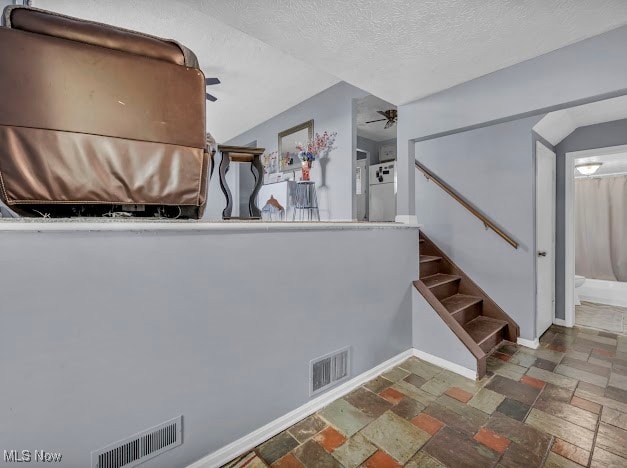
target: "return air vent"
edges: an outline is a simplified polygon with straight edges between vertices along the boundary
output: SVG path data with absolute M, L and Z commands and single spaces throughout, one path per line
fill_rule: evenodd
M 350 363 L 349 358 L 350 358 L 349 347 L 342 349 L 311 361 L 310 366 L 310 394 L 312 395 L 332 386 L 345 379 L 349 376 Z
M 91 463 L 92 468 L 129 468 L 134 467 L 171 449 L 182 444 L 182 415 L 171 420 L 110 445 L 102 449 L 92 452 Z

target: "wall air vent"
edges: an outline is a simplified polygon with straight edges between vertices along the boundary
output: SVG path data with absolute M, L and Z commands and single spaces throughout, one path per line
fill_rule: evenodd
M 348 378 L 350 371 L 350 348 L 347 347 L 316 359 L 310 362 L 310 395 L 313 395 L 326 389 Z
M 182 444 L 182 415 L 171 420 L 122 440 L 91 453 L 91 468 L 129 468 L 134 467 L 171 449 Z

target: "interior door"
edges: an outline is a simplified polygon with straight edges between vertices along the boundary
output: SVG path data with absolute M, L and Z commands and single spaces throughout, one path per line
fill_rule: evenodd
M 367 205 L 368 197 L 368 172 L 367 159 L 359 159 L 356 161 L 355 172 L 355 189 L 356 211 L 356 219 L 359 221 L 364 221 L 368 219 L 368 209 Z
M 536 324 L 537 336 L 539 337 L 550 327 L 553 322 L 555 310 L 555 244 L 556 166 L 556 154 L 541 143 L 536 141 L 536 282 L 536 309 L 537 313 Z

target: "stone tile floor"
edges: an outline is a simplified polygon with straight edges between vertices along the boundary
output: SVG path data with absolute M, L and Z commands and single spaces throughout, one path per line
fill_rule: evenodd
M 300 422 L 256 448 L 256 463 L 246 466 L 299 467 L 444 467 L 579 467 L 627 467 L 627 337 L 581 328 L 570 329 L 553 326 L 542 336 L 540 348 L 536 350 L 510 345 L 503 346 L 488 360 L 488 376 L 477 383 L 413 357 Z
M 619 334 L 627 335 L 627 308 L 582 301 L 581 305 L 575 307 L 575 321 L 577 326 L 592 328 L 599 330 L 612 332 Z

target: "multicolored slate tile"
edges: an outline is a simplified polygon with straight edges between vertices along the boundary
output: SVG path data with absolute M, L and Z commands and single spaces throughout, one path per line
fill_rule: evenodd
M 411 468 L 472 467 L 582 467 L 627 466 L 627 337 L 597 331 L 553 326 L 540 340 L 540 347 L 534 350 L 514 345 L 499 348 L 497 355 L 487 359 L 492 375 L 478 383 L 412 357 L 262 444 L 249 454 L 226 466 L 230 468 L 245 460 L 254 460 L 257 466 L 285 468 L 350 467 L 391 467 L 406 466 Z

